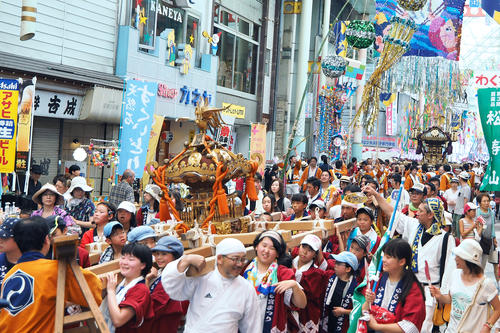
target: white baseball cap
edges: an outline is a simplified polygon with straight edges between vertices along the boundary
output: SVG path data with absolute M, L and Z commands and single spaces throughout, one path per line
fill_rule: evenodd
M 310 246 L 314 251 L 318 251 L 321 247 L 322 243 L 320 238 L 318 236 L 311 234 L 309 234 L 305 236 L 300 243 L 300 244 L 304 244 Z
M 136 208 L 135 206 L 132 202 L 126 201 L 122 201 L 117 208 L 117 211 L 121 209 L 123 209 L 133 214 L 137 213 L 136 212 Z

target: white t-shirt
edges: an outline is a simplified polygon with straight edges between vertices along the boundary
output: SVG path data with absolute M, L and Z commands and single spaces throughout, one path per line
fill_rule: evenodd
M 463 270 L 457 269 L 451 273 L 449 286 L 444 285 L 441 289 L 442 294 L 447 294 L 449 293 L 452 298 L 452 305 L 450 315 L 450 321 L 446 333 L 453 333 L 457 332 L 458 326 L 467 308 L 472 301 L 477 288 L 480 282 L 469 286 L 464 285 L 461 275 Z M 498 293 L 494 282 L 490 279 L 486 278 L 476 300 L 477 304 L 484 306 L 484 310 L 482 314 L 482 318 L 470 318 L 480 323 L 484 323 L 487 319 L 487 305 Z
M 451 189 L 447 189 L 444 193 L 443 196 L 446 200 L 448 205 L 448 210 L 449 212 L 453 212 L 455 207 L 455 204 L 450 204 L 450 201 L 455 202 L 456 204 L 457 200 L 459 191 L 458 190 L 454 191 L 450 188 Z

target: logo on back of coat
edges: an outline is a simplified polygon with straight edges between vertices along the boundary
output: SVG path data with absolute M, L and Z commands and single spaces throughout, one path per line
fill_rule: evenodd
M 17 270 L 16 272 L 4 280 L 3 290 L 1 298 L 9 301 L 10 305 L 5 309 L 13 316 L 15 316 L 21 312 L 34 302 L 34 278 L 21 270 Z
M 208 293 L 203 297 L 208 298 L 212 298 L 212 295 L 209 293 Z

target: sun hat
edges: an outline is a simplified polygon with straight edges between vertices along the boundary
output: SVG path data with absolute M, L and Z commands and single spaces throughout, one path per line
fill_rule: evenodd
M 464 180 L 468 180 L 470 177 L 469 173 L 465 172 L 467 171 L 462 171 L 458 176 L 458 177 L 463 179 Z
M 357 270 L 359 265 L 357 257 L 352 253 L 347 251 L 343 251 L 337 255 L 330 255 L 338 262 L 340 262 L 348 264 L 355 272 Z
M 136 242 L 141 241 L 148 238 L 156 238 L 156 234 L 154 230 L 151 227 L 142 225 L 144 226 L 140 226 L 136 227 L 129 232 L 127 236 L 128 242 L 132 243 Z
M 123 225 L 117 221 L 113 221 L 108 223 L 104 226 L 103 233 L 103 235 L 107 238 L 109 238 L 113 232 L 114 229 L 119 228 L 123 229 Z
M 464 205 L 464 214 L 471 210 L 474 210 L 478 208 L 479 207 L 472 202 L 469 202 Z
M 5 219 L 3 223 L 0 226 L 0 237 L 1 239 L 5 239 L 15 237 L 13 232 L 14 226 L 22 219 L 10 217 L 6 219 Z
M 183 255 L 184 249 L 182 244 L 177 238 L 170 236 L 165 236 L 161 238 L 160 238 L 156 244 L 157 245 L 150 250 L 155 251 L 167 252 L 172 253 L 176 255 L 176 257 L 179 257 Z
M 300 244 L 304 244 L 310 246 L 314 251 L 318 251 L 321 247 L 322 243 L 320 238 L 318 236 L 311 234 L 309 234 L 305 236 L 300 243 Z
M 50 183 L 46 183 L 46 184 L 42 186 L 40 190 L 39 190 L 32 196 L 32 200 L 36 203 L 38 204 L 42 204 L 41 198 L 40 198 L 42 194 L 46 191 L 50 191 L 56 194 L 56 200 L 55 205 L 60 205 L 64 204 L 64 199 L 61 193 L 59 193 L 54 185 Z
M 72 194 L 71 193 L 77 188 L 78 188 L 82 189 L 85 192 L 89 192 L 93 190 L 93 188 L 87 185 L 86 179 L 85 178 L 81 176 L 77 176 L 72 179 L 70 188 L 68 189 L 68 193 Z
M 117 208 L 117 211 L 121 209 L 125 210 L 133 214 L 137 213 L 136 212 L 136 208 L 135 206 L 132 202 L 126 201 L 122 201 Z
M 483 252 L 481 247 L 477 241 L 473 239 L 464 239 L 457 248 L 456 247 L 452 250 L 454 254 L 464 260 L 477 265 L 481 267 L 481 261 Z
M 145 186 L 144 192 L 150 194 L 156 201 L 160 202 L 160 198 L 161 188 L 157 185 L 153 184 L 149 184 Z

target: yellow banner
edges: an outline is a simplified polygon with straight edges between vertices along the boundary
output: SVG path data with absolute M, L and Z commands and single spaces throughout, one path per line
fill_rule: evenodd
M 155 160 L 156 150 L 164 119 L 164 116 L 154 115 L 154 118 L 150 133 L 150 138 L 146 158 L 146 164 Z M 149 182 L 150 176 L 145 170 L 142 179 L 142 184 L 144 188 Z
M 244 106 L 234 105 L 233 105 L 229 103 L 222 103 L 223 108 L 225 108 L 229 106 L 229 108 L 223 111 L 222 110 L 222 114 L 241 119 L 245 119 L 245 110 L 246 110 Z
M 0 87 L 5 87 L 4 89 L 0 89 L 0 153 L 1 151 L 0 160 L 0 173 L 10 173 L 14 171 L 15 163 L 16 144 L 17 124 L 18 94 L 19 96 L 17 81 L 15 80 L 0 80 Z
M 250 159 L 256 154 L 260 154 L 262 158 L 259 165 L 258 171 L 263 174 L 265 168 L 266 146 L 266 124 L 253 123 L 251 124 L 250 143 Z

